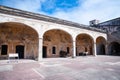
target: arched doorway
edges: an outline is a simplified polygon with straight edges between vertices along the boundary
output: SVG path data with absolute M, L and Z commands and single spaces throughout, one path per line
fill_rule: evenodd
M 22 58 L 35 59 L 38 55 L 38 42 L 39 44 L 38 39 L 38 34 L 36 30 L 35 30 L 31 27 L 22 23 L 10 22 L 6 22 L 4 23 L 0 23 L 0 46 L 2 46 L 2 44 L 6 43 L 8 45 L 8 49 L 7 54 L 11 53 L 15 53 L 17 52 L 22 53 L 24 52 L 23 56 L 21 53 L 19 57 Z M 20 46 L 23 45 L 25 46 Z
M 92 37 L 87 34 L 79 34 L 76 38 L 76 46 L 77 50 L 76 48 L 77 52 L 76 50 L 76 56 L 78 56 L 82 54 L 84 52 L 88 52 L 88 55 L 93 55 L 93 41 Z
M 112 42 L 111 44 L 110 42 L 109 49 L 109 54 L 112 55 L 120 56 L 120 44 L 117 42 Z
M 52 29 L 54 30 L 50 30 L 44 33 L 43 40 L 43 58 L 50 57 L 62 57 L 65 56 L 63 57 L 67 56 L 71 56 L 72 54 L 72 40 L 71 35 L 64 31 L 59 29 Z
M 96 41 L 96 45 L 97 49 L 96 47 L 97 51 L 97 55 L 105 55 L 106 54 L 105 51 L 106 40 L 102 37 L 101 36 L 97 38 Z

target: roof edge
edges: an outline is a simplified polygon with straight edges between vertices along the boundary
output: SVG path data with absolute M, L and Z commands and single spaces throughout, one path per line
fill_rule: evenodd
M 30 12 L 18 9 L 12 8 L 6 6 L 0 5 L 0 13 L 2 13 L 12 15 L 23 17 L 34 19 L 39 20 L 50 22 L 64 25 L 75 27 L 87 29 L 96 31 L 101 32 L 107 33 L 106 32 L 100 29 L 91 27 L 90 26 L 77 23 L 70 21 L 65 20 L 53 17 L 48 16 L 41 14 Z

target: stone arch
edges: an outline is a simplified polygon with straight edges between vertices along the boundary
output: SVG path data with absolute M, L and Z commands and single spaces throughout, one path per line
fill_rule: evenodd
M 47 31 L 46 31 L 43 36 L 43 58 L 48 57 L 57 57 L 61 56 L 59 57 L 71 56 L 72 54 L 72 49 L 71 51 L 72 47 L 72 36 L 67 32 L 63 30 L 59 29 L 52 29 Z M 66 55 L 61 55 L 62 53 Z
M 120 44 L 117 42 L 111 42 L 108 47 L 108 51 L 110 55 L 115 55 L 120 56 Z
M 51 26 L 51 27 L 44 29 L 41 35 L 44 36 L 44 35 L 47 31 L 54 30 L 59 30 L 63 31 L 67 33 L 71 36 L 72 36 L 71 32 L 69 31 L 70 30 L 62 27 L 55 27 Z
M 93 44 L 94 46 L 94 42 L 93 38 L 88 34 L 82 33 L 78 35 L 77 34 L 76 41 L 76 56 L 78 56 L 82 54 L 84 52 L 88 52 L 89 55 L 93 55 L 93 46 L 94 48 Z
M 16 22 L 3 22 L 5 23 L 0 23 L 0 45 L 3 43 L 7 43 L 9 48 L 8 53 L 15 53 L 16 51 L 16 46 L 18 45 L 22 45 L 20 44 L 24 45 L 25 54 L 24 58 L 35 59 L 38 55 L 38 42 L 39 44 L 38 39 L 38 37 L 39 35 L 36 30 L 29 26 L 25 24 Z
M 104 37 L 100 36 L 98 38 L 97 36 L 96 43 L 96 47 L 97 55 L 105 55 L 106 54 L 105 51 L 106 41 Z

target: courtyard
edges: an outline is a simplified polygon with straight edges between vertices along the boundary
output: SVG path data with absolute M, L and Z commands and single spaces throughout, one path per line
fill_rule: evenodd
M 71 58 L 72 57 L 64 58 L 45 58 L 38 62 L 38 61 L 23 59 L 18 60 L 18 62 L 14 60 L 11 60 L 8 64 L 8 60 L 0 60 L 0 80 L 120 80 L 120 57 L 118 56 L 95 56 L 97 57 L 91 56 L 79 56 L 81 57 Z

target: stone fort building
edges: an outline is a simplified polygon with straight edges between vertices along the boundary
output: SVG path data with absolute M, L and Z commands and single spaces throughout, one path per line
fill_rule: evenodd
M 106 54 L 113 55 L 119 55 L 120 57 L 120 17 L 118 18 L 107 21 L 97 24 L 93 25 L 92 26 L 106 31 L 107 35 L 107 45 L 108 53 Z
M 74 57 L 78 56 L 82 53 L 87 52 L 87 55 L 95 55 L 93 56 L 100 55 L 112 54 L 116 53 L 118 55 L 119 52 L 120 54 L 120 36 L 115 34 L 120 34 L 119 32 L 120 28 L 119 26 L 120 24 L 120 20 L 118 17 L 119 21 L 118 20 L 119 24 L 118 27 L 116 24 L 112 25 L 111 24 L 110 25 L 111 21 L 104 22 L 99 24 L 86 25 L 80 24 L 73 22 L 60 19 L 43 15 L 29 12 L 17 9 L 7 7 L 3 6 L 0 6 L 0 59 L 4 59 L 7 58 L 8 54 L 14 53 L 18 53 L 19 54 L 19 58 L 24 59 L 34 59 L 41 60 L 42 58 L 59 57 L 64 55 L 62 54 L 65 54 L 70 57 Z M 95 22 L 93 21 L 92 21 L 93 23 Z M 116 25 L 115 27 L 113 26 Z M 110 31 L 112 30 L 113 32 Z

